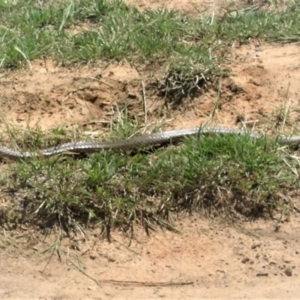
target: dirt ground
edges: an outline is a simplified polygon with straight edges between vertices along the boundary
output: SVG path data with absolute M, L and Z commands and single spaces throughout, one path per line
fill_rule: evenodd
M 55 256 L 42 252 L 54 242 L 55 235 L 46 238 L 39 233 L 23 227 L 12 233 L 13 238 L 6 238 L 8 232 L 2 231 L 0 262 L 0 299 L 155 299 L 159 298 L 174 299 L 259 299 L 300 299 L 300 249 L 299 240 L 300 216 L 292 213 L 289 217 L 283 217 L 281 222 L 267 220 L 233 226 L 195 216 L 182 216 L 174 224 L 182 233 L 163 232 L 158 229 L 148 237 L 144 232 L 137 230 L 136 235 L 132 240 L 118 232 L 114 233 L 111 243 L 99 237 L 99 232 L 87 232 L 87 239 L 79 235 L 69 241 L 63 240 L 62 262 Z M 163 75 L 155 72 L 155 66 L 137 66 L 124 62 L 106 65 L 101 62 L 82 67 L 62 67 L 48 60 L 33 61 L 28 69 L 14 72 L 0 71 L 1 96 L 0 101 L 1 120 L 24 128 L 38 126 L 44 129 L 65 125 L 75 127 L 84 124 L 87 134 L 96 132 L 99 137 L 108 130 L 117 110 L 122 110 L 126 102 L 129 114 L 146 118 L 150 125 L 161 121 L 170 128 L 181 128 L 212 124 L 233 127 L 239 122 L 251 128 L 267 130 L 283 117 L 285 132 L 296 132 L 300 127 L 299 103 L 300 87 L 300 47 L 296 44 L 278 45 L 266 44 L 258 40 L 253 40 L 246 46 L 232 44 L 232 60 L 228 65 L 234 76 L 220 81 L 219 88 L 210 88 L 186 104 L 183 109 L 166 108 L 163 100 L 153 88 L 153 83 Z M 225 9 L 218 1 L 127 1 L 133 4 L 137 3 L 140 9 L 161 7 L 162 3 L 169 8 L 181 10 L 185 13 L 210 10 Z M 292 201 L 299 207 L 300 199 L 289 199 L 287 195 L 287 201 Z M 147 105 L 146 116 L 143 107 L 145 100 Z

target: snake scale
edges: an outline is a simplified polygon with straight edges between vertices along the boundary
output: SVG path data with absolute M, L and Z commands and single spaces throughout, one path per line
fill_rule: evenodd
M 17 160 L 36 157 L 48 157 L 60 154 L 73 152 L 74 153 L 86 153 L 95 152 L 104 149 L 110 150 L 115 149 L 119 150 L 134 149 L 141 147 L 159 145 L 169 143 L 178 142 L 186 137 L 204 134 L 236 135 L 248 135 L 253 138 L 258 139 L 266 136 L 255 133 L 237 129 L 222 127 L 198 127 L 192 128 L 180 129 L 149 134 L 112 142 L 84 141 L 71 142 L 62 144 L 57 146 L 34 151 L 19 151 L 0 145 L 0 157 L 6 157 L 13 160 Z M 267 136 L 276 140 L 279 144 L 288 145 L 300 144 L 300 135 L 287 137 L 281 136 L 277 137 Z

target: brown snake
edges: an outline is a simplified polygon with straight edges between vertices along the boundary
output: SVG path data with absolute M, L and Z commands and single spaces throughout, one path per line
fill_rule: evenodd
M 222 127 L 205 127 L 201 128 L 197 127 L 196 128 L 192 128 L 173 130 L 150 134 L 112 142 L 82 141 L 66 143 L 56 146 L 31 152 L 29 151 L 24 152 L 5 147 L 0 145 L 0 157 L 6 157 L 13 160 L 17 160 L 36 157 L 48 157 L 60 154 L 73 152 L 74 153 L 82 153 L 95 152 L 104 149 L 108 150 L 113 149 L 123 150 L 130 149 L 134 149 L 145 146 L 157 145 L 179 141 L 186 137 L 204 134 L 239 135 L 248 135 L 251 137 L 256 139 L 265 137 L 262 135 L 244 130 Z M 279 144 L 288 145 L 300 144 L 300 135 L 296 136 L 284 137 L 276 137 L 266 136 L 275 139 Z

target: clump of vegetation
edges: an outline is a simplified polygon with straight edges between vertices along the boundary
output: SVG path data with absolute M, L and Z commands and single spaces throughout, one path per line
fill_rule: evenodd
M 254 139 L 248 136 L 221 136 L 213 134 L 186 139 L 182 145 L 172 146 L 154 151 L 138 151 L 133 154 L 121 152 L 102 151 L 85 158 L 67 157 L 61 156 L 48 159 L 35 158 L 12 165 L 8 174 L 2 180 L 6 182 L 5 197 L 10 198 L 13 205 L 2 210 L 2 224 L 28 223 L 37 225 L 42 229 L 61 227 L 67 232 L 88 226 L 99 226 L 110 236 L 111 228 L 120 228 L 124 231 L 132 230 L 135 224 L 140 224 L 148 231 L 157 225 L 172 229 L 171 221 L 179 212 L 200 213 L 212 217 L 218 216 L 235 219 L 239 217 L 254 218 L 282 209 L 283 201 L 278 195 L 278 191 L 285 193 L 294 189 L 297 180 L 290 169 L 294 161 L 273 142 L 262 139 Z M 284 204 L 284 210 L 288 209 L 288 205 Z

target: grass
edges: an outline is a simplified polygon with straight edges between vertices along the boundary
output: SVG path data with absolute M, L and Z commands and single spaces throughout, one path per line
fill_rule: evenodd
M 18 67 L 28 60 L 51 56 L 61 62 L 66 63 L 85 63 L 99 59 L 128 59 L 135 62 L 146 61 L 155 61 L 159 58 L 165 58 L 167 65 L 174 60 L 173 68 L 181 62 L 181 68 L 188 69 L 193 66 L 202 65 L 204 71 L 223 72 L 219 65 L 222 60 L 215 55 L 216 51 L 234 41 L 238 38 L 243 43 L 247 43 L 250 38 L 259 38 L 274 41 L 299 41 L 298 24 L 299 7 L 295 4 L 283 14 L 278 15 L 265 12 L 250 11 L 227 15 L 220 20 L 211 16 L 195 17 L 185 17 L 184 21 L 178 12 L 163 10 L 140 12 L 118 0 L 110 1 L 78 0 L 76 1 L 64 1 L 56 5 L 45 6 L 42 2 L 32 1 L 13 3 L 9 1 L 2 1 L 0 15 L 0 35 L 1 39 L 0 56 L 2 60 L 2 67 Z M 79 33 L 74 34 L 72 30 L 79 27 Z
M 66 157 L 61 156 L 48 159 L 37 158 L 10 165 L 8 175 L 3 175 L 2 184 L 6 187 L 2 193 L 5 199 L 10 199 L 11 205 L 7 208 L 2 208 L 2 225 L 23 223 L 38 226 L 42 231 L 58 227 L 62 228 L 68 233 L 74 230 L 82 230 L 87 227 L 100 227 L 109 238 L 113 227 L 125 231 L 131 231 L 136 224 L 142 225 L 148 233 L 158 225 L 173 230 L 172 221 L 180 212 L 200 213 L 210 217 L 220 216 L 229 219 L 237 219 L 237 217 L 255 218 L 270 215 L 275 211 L 289 208 L 278 195 L 279 190 L 285 194 L 295 189 L 298 181 L 291 168 L 296 167 L 297 161 L 289 156 L 288 151 L 278 147 L 275 142 L 263 138 L 255 140 L 247 136 L 219 136 L 215 134 L 186 139 L 182 145 L 158 149 L 141 149 L 133 153 L 101 151 L 86 158 Z M 130 129 L 124 130 L 128 135 Z
M 135 224 L 142 225 L 148 233 L 158 225 L 172 230 L 172 220 L 180 212 L 194 213 L 199 212 L 211 217 L 218 216 L 231 219 L 239 217 L 255 218 L 279 210 L 290 209 L 278 194 L 287 194 L 298 186 L 297 178 L 298 162 L 287 150 L 279 147 L 274 142 L 263 139 L 254 140 L 247 136 L 233 136 L 223 137 L 214 135 L 187 139 L 178 147 L 173 146 L 161 149 L 148 149 L 134 153 L 113 153 L 109 151 L 97 153 L 87 158 L 66 157 L 62 156 L 46 159 L 40 157 L 10 165 L 7 173 L 2 173 L 2 197 L 12 204 L 1 207 L 0 225 L 13 227 L 20 223 L 38 226 L 42 231 L 59 227 L 68 233 L 73 230 L 83 231 L 83 227 L 100 227 L 109 238 L 113 227 L 132 232 Z M 253 38 L 274 42 L 299 42 L 299 20 L 300 6 L 296 3 L 281 14 L 251 10 L 229 13 L 220 19 L 211 15 L 182 17 L 179 12 L 164 10 L 149 10 L 142 12 L 119 1 L 104 1 L 88 0 L 64 1 L 54 5 L 46 5 L 39 1 L 14 2 L 0 0 L 0 69 L 13 69 L 21 67 L 38 58 L 52 58 L 64 65 L 75 64 L 85 64 L 99 60 L 124 60 L 149 66 L 159 60 L 166 76 L 158 86 L 160 93 L 168 100 L 177 105 L 186 97 L 193 97 L 209 81 L 230 74 L 225 65 L 228 58 L 230 45 L 238 39 L 243 44 Z M 83 137 L 79 132 L 68 133 L 62 128 L 44 134 L 37 129 L 21 133 L 12 128 L 7 128 L 10 139 L 22 148 L 34 149 Z M 120 126 L 112 132 L 113 136 L 128 137 L 138 129 L 137 123 L 133 128 L 122 121 Z

